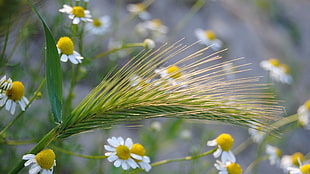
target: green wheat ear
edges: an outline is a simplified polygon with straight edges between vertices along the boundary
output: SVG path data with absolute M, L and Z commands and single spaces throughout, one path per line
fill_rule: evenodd
M 283 109 L 274 98 L 274 94 L 259 92 L 268 88 L 268 84 L 262 84 L 258 83 L 259 77 L 245 77 L 236 79 L 228 80 L 225 77 L 230 74 L 246 72 L 250 70 L 245 68 L 248 64 L 235 65 L 232 68 L 236 70 L 232 72 L 225 72 L 222 68 L 231 63 L 237 64 L 241 58 L 224 62 L 220 62 L 219 52 L 209 55 L 205 55 L 207 48 L 196 51 L 192 51 L 197 43 L 187 46 L 178 42 L 169 46 L 166 44 L 156 50 L 145 50 L 141 52 L 133 58 L 124 66 L 115 72 L 111 73 L 103 79 L 101 83 L 86 96 L 81 102 L 63 121 L 58 138 L 63 138 L 86 131 L 97 128 L 109 128 L 115 124 L 129 123 L 148 118 L 163 117 L 206 120 L 214 121 L 218 121 L 231 124 L 249 127 L 254 125 L 267 130 L 273 129 L 269 126 L 270 121 L 276 119 L 282 113 Z M 166 67 L 165 62 L 171 62 L 176 59 L 180 60 L 171 65 L 179 67 L 180 72 L 176 72 L 170 76 L 179 78 L 174 79 L 169 79 L 161 78 L 153 72 L 160 67 Z M 138 77 L 143 80 L 138 83 L 132 79 Z

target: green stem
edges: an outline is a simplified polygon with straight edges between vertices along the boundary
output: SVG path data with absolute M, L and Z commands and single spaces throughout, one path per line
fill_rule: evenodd
M 244 173 L 244 174 L 248 174 L 255 166 L 257 166 L 258 163 L 267 159 L 268 159 L 268 156 L 264 156 L 259 158 L 258 158 L 249 165 L 246 169 Z
M 206 2 L 205 0 L 197 0 L 190 10 L 185 16 L 185 17 L 182 18 L 173 30 L 172 34 L 170 35 L 172 35 L 170 39 L 171 40 L 173 40 L 176 36 L 176 35 L 180 33 L 180 31 L 194 15 L 195 14 L 203 7 Z
M 59 129 L 60 125 L 58 125 L 45 135 L 37 144 L 32 150 L 27 153 L 30 154 L 36 154 L 38 153 L 52 142 L 56 137 L 59 133 Z M 24 166 L 24 160 L 20 160 L 17 164 L 9 173 L 10 174 L 17 174 Z
M 0 133 L 0 137 L 3 137 L 6 131 L 23 115 L 31 104 L 35 99 L 37 95 L 37 94 L 42 88 L 46 81 L 46 78 L 44 78 L 41 82 L 38 88 L 35 92 L 33 96 L 29 101 L 28 105 L 25 107 L 25 111 L 21 111 L 6 127 L 2 129 Z
M 103 57 L 107 55 L 118 51 L 122 49 L 136 47 L 144 47 L 145 44 L 143 43 L 131 43 L 123 45 L 122 46 L 118 48 L 114 48 L 102 53 L 98 54 L 93 58 L 91 60 L 97 59 Z
M 8 41 L 10 30 L 11 23 L 11 19 L 9 16 L 9 23 L 7 27 L 7 31 L 5 37 L 4 43 L 1 55 L 0 60 L 1 65 L 4 65 L 3 61 L 4 62 L 5 53 Z
M 293 115 L 286 117 L 283 118 L 275 122 L 270 126 L 274 127 L 279 128 L 285 125 L 293 122 L 298 120 L 298 114 L 293 114 Z
M 211 154 L 217 150 L 219 148 L 215 148 L 211 150 L 204 153 L 192 156 L 187 156 L 183 158 L 169 159 L 156 162 L 151 164 L 152 167 L 155 167 L 161 165 L 170 163 L 174 162 L 185 161 L 197 159 Z M 133 171 L 130 173 L 133 174 L 142 170 L 143 169 L 137 169 Z
M 51 145 L 48 147 L 50 147 L 55 150 L 66 154 L 79 157 L 83 158 L 94 159 L 104 159 L 108 157 L 106 156 L 95 156 L 83 155 L 68 151 L 64 149 L 60 148 L 56 146 Z

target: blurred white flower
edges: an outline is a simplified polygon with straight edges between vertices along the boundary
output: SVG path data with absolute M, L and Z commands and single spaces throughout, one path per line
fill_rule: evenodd
M 268 71 L 271 78 L 273 80 L 283 83 L 287 84 L 291 84 L 293 80 L 292 81 L 292 76 L 290 75 L 290 71 L 288 66 L 284 64 L 279 64 L 281 63 L 277 60 L 279 59 L 272 58 L 272 59 L 262 61 L 260 64 L 260 65 L 264 70 Z
M 299 152 L 297 152 L 291 155 L 284 155 L 281 159 L 280 167 L 282 168 L 285 173 L 289 172 L 288 171 L 287 168 L 292 167 L 299 167 L 302 162 L 303 164 L 304 160 L 304 155 L 301 153 Z
M 310 129 L 310 100 L 309 100 L 304 103 L 304 104 L 299 107 L 297 111 L 299 124 L 302 124 L 300 125 L 307 129 Z
M 146 9 L 145 5 L 142 3 L 138 3 L 136 4 L 128 4 L 127 6 L 127 10 L 131 13 L 135 15 L 139 15 L 137 16 L 143 20 L 149 20 L 151 17 L 150 13 L 147 12 Z
M 279 148 L 272 146 L 268 144 L 266 146 L 266 153 L 269 157 L 270 164 L 273 165 L 277 165 L 275 166 L 280 167 L 280 160 L 282 152 L 281 151 Z
M 165 41 L 166 39 L 166 35 L 168 32 L 168 27 L 164 25 L 160 19 L 155 19 L 147 21 L 137 24 L 136 27 L 136 32 L 142 36 L 143 37 L 148 37 L 156 41 Z
M 214 31 L 210 30 L 204 30 L 199 28 L 194 31 L 197 38 L 197 39 L 201 41 L 200 43 L 205 45 L 207 46 L 211 46 L 211 47 L 214 51 L 218 51 L 222 46 L 223 44 L 221 40 L 217 39 L 216 35 L 215 35 Z
M 111 20 L 110 16 L 103 16 L 99 18 L 94 18 L 92 22 L 93 23 L 87 23 L 85 27 L 87 28 L 85 29 L 93 34 L 98 35 L 103 35 L 108 31 L 109 31 L 111 24 Z

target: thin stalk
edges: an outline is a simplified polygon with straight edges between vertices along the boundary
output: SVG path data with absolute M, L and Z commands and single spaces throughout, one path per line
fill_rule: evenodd
M 204 5 L 207 2 L 204 0 L 197 0 L 188 13 L 183 17 L 181 21 L 179 21 L 175 28 L 173 30 L 172 35 L 170 39 L 173 40 L 174 40 L 174 39 L 179 32 L 180 34 L 180 31 L 188 22 Z
M 59 133 L 59 131 L 60 125 L 58 125 L 54 128 L 43 137 L 32 150 L 27 153 L 30 154 L 36 154 L 40 152 L 43 149 L 48 146 L 51 142 L 55 140 L 55 139 Z M 16 165 L 9 173 L 10 174 L 17 174 L 24 166 L 25 161 L 21 159 Z
M 249 165 L 246 169 L 244 173 L 245 174 L 251 173 L 250 172 L 255 166 L 258 166 L 256 165 L 260 163 L 259 162 L 263 161 L 269 158 L 267 157 L 269 156 L 265 156 L 258 158 Z
M 156 162 L 151 164 L 152 167 L 160 166 L 161 165 L 170 163 L 174 162 L 185 161 L 197 159 L 211 154 L 217 150 L 219 148 L 215 148 L 211 150 L 204 153 L 192 156 L 187 156 L 183 158 L 169 159 Z M 130 173 L 133 174 L 142 170 L 143 169 L 137 169 L 133 171 Z
M 56 146 L 51 145 L 48 147 L 50 147 L 55 150 L 66 154 L 79 157 L 83 158 L 92 159 L 104 159 L 108 157 L 106 156 L 95 156 L 83 155 L 68 151 L 64 149 L 60 148 Z
M 31 104 L 35 99 L 37 95 L 37 94 L 42 88 L 46 81 L 46 78 L 44 78 L 41 82 L 39 86 L 35 92 L 33 96 L 29 101 L 28 105 L 25 107 L 25 111 L 21 111 L 6 127 L 2 129 L 0 133 L 0 137 L 4 137 L 3 136 L 8 129 L 23 115 Z
M 118 51 L 122 49 L 136 47 L 144 47 L 145 44 L 143 43 L 130 43 L 128 44 L 122 45 L 122 46 L 118 48 L 114 48 L 102 53 L 98 54 L 93 58 L 89 61 L 91 61 L 95 59 L 101 58 L 107 55 Z
M 8 41 L 10 30 L 11 23 L 11 19 L 9 16 L 9 25 L 7 27 L 7 31 L 5 37 L 4 43 L 1 55 L 0 60 L 1 65 L 5 64 L 3 63 L 4 59 L 5 55 L 4 57 L 6 49 Z

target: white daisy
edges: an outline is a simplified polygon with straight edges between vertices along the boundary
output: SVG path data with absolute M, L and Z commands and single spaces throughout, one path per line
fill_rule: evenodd
M 69 14 L 69 19 L 71 19 L 73 24 L 79 24 L 81 20 L 82 21 L 87 22 L 92 22 L 93 20 L 91 18 L 90 12 L 89 10 L 85 10 L 84 8 L 80 6 L 76 6 L 72 7 L 68 5 L 64 4 L 62 9 L 59 9 L 59 12 Z
M 15 113 L 16 106 L 18 103 L 22 111 L 25 111 L 25 109 L 29 102 L 27 98 L 24 95 L 24 85 L 19 81 L 15 81 L 13 82 L 12 83 L 12 87 L 8 90 L 5 91 L 5 93 L 0 94 L 0 107 L 4 106 L 5 104 L 5 109 L 9 111 L 10 111 L 11 115 Z
M 12 82 L 11 78 L 7 79 L 6 80 L 6 75 L 4 75 L 0 80 L 0 92 L 11 89 L 12 87 Z
M 147 49 L 154 49 L 156 45 L 155 44 L 154 40 L 150 39 L 145 39 L 143 43 L 144 43 L 144 47 Z
M 287 168 L 289 172 L 289 174 L 310 174 L 310 164 L 306 164 L 302 165 L 301 163 L 300 167 L 296 168 L 297 167 L 289 167 Z
M 182 71 L 181 70 L 178 66 L 174 65 L 173 65 L 165 68 L 154 69 L 154 73 L 159 75 L 161 78 L 165 80 L 165 81 L 160 80 L 159 79 L 157 84 L 161 85 L 163 84 L 167 84 L 168 81 L 168 84 L 173 86 L 178 85 L 181 87 L 187 87 L 187 84 L 185 84 L 186 80 L 186 78 L 182 75 Z
M 62 62 L 67 62 L 69 60 L 74 64 L 76 64 L 81 63 L 83 58 L 79 53 L 74 50 L 74 44 L 72 40 L 68 37 L 61 37 L 58 41 L 56 47 L 57 45 L 58 51 L 58 52 L 60 55 L 61 56 L 60 59 Z
M 211 48 L 215 51 L 219 50 L 222 46 L 223 44 L 221 40 L 217 39 L 216 35 L 215 34 L 212 30 L 204 30 L 199 28 L 194 31 L 197 38 L 197 39 L 201 41 L 201 44 L 203 44 L 207 46 L 211 46 Z
M 267 144 L 266 147 L 266 153 L 269 157 L 270 164 L 273 165 L 277 165 L 275 166 L 280 167 L 280 164 L 281 150 L 278 148 Z
M 164 25 L 160 19 L 155 19 L 147 21 L 137 24 L 136 29 L 137 33 L 141 35 L 143 37 L 148 37 L 154 39 L 155 41 L 159 41 L 161 42 L 166 40 L 166 35 L 168 32 L 168 27 Z
M 219 174 L 242 174 L 242 169 L 239 164 L 230 162 L 222 163 L 222 162 L 217 160 L 217 161 L 218 162 L 213 165 L 217 168 L 218 171 L 219 169 Z
M 262 61 L 260 64 L 260 65 L 264 70 L 268 71 L 271 79 L 276 81 L 279 82 L 289 84 L 293 83 L 292 82 L 292 78 L 290 74 L 289 73 L 289 68 L 288 66 L 284 64 L 279 64 L 281 63 L 277 60 L 279 59 L 272 58 L 272 59 Z
M 107 140 L 109 144 L 110 145 L 104 145 L 104 147 L 107 151 L 111 151 L 104 154 L 109 157 L 106 159 L 110 162 L 114 162 L 114 166 L 116 167 L 120 167 L 121 166 L 124 170 L 128 170 L 130 167 L 134 169 L 140 166 L 138 166 L 138 165 L 132 157 L 138 158 L 142 159 L 142 157 L 138 155 L 131 153 L 130 149 L 132 148 L 133 144 L 132 140 L 129 138 L 127 138 L 125 142 L 122 137 L 115 138 L 117 137 L 112 137 Z
M 55 153 L 50 149 L 46 149 L 44 150 L 43 150 L 36 155 L 32 154 L 27 154 L 22 157 L 23 160 L 27 160 L 24 164 L 24 166 L 28 166 L 31 165 L 30 169 L 29 170 L 29 174 L 39 174 L 37 173 L 46 174 L 52 174 L 53 172 L 53 167 L 56 166 L 56 162 L 55 157 L 56 159 Z
M 297 112 L 298 116 L 298 120 L 301 126 L 302 126 L 307 129 L 310 129 L 310 100 L 307 101 L 302 105 L 298 108 Z
M 261 131 L 259 127 L 252 127 L 254 128 L 249 128 L 248 131 L 249 135 L 250 133 L 251 138 L 253 141 L 253 142 L 257 143 L 261 143 L 266 135 L 266 133 L 262 131 Z
M 149 20 L 151 16 L 150 13 L 147 12 L 146 9 L 145 5 L 142 3 L 138 3 L 136 4 L 128 4 L 127 6 L 127 10 L 131 13 L 135 15 L 139 15 L 137 16 L 143 20 Z
M 103 16 L 99 18 L 94 18 L 92 22 L 93 23 L 87 23 L 85 27 L 86 27 L 86 30 L 91 32 L 92 34 L 99 35 L 104 35 L 108 30 L 109 32 L 109 30 L 111 26 L 111 20 L 110 16 Z
M 132 156 L 142 169 L 148 172 L 149 170 L 150 172 L 151 167 L 150 162 L 150 158 L 147 156 L 145 156 L 145 152 L 146 152 L 144 148 L 141 144 L 136 144 L 138 143 L 134 144 L 133 143 L 131 150 L 130 150 L 133 155 Z
M 303 153 L 297 152 L 291 155 L 284 155 L 281 159 L 280 167 L 283 169 L 286 174 L 288 172 L 287 168 L 292 167 L 299 167 L 301 163 L 305 162 L 304 161 L 304 155 L 302 154 Z
M 208 147 L 209 146 L 218 146 L 218 148 L 213 154 L 214 157 L 217 158 L 222 154 L 221 159 L 222 162 L 225 163 L 228 161 L 235 163 L 236 159 L 234 155 L 231 150 L 231 149 L 233 145 L 234 140 L 230 134 L 229 134 L 224 133 L 220 135 L 215 139 L 207 142 Z

